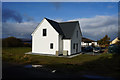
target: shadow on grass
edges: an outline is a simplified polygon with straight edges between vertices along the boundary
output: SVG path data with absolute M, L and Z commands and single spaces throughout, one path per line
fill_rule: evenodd
M 5 68 L 6 67 L 11 65 L 9 65 L 2 67 L 6 69 L 3 69 L 4 75 L 3 77 L 6 78 L 31 78 L 29 79 L 34 78 L 64 78 L 79 78 L 83 80 L 103 80 L 107 79 L 114 80 L 117 78 L 119 78 L 120 74 L 120 55 L 104 54 L 105 55 L 100 55 L 102 56 L 98 58 L 91 61 L 87 61 L 86 63 L 86 61 L 80 64 L 76 63 L 77 64 L 73 64 L 73 62 L 69 63 L 71 62 L 66 63 L 65 61 L 65 63 L 61 63 L 57 64 L 57 62 L 52 63 L 48 64 L 43 64 L 43 67 L 41 68 L 24 68 L 23 65 L 20 65 L 20 67 L 15 65 L 16 66 L 12 65 L 11 67 Z M 44 58 L 48 60 L 52 59 L 51 61 L 55 60 L 59 60 L 58 59 L 50 57 L 46 58 L 48 57 L 41 57 L 37 56 L 35 57 L 34 55 L 34 58 L 39 57 L 37 58 Z M 74 61 L 77 59 L 82 58 L 80 57 L 82 56 L 78 56 L 72 59 L 66 59 L 62 61 L 69 60 L 67 61 L 72 60 L 74 59 Z M 82 57 L 85 57 L 85 60 L 87 56 L 88 58 L 91 56 L 83 55 Z M 42 60 L 36 60 L 37 61 L 36 63 L 40 63 L 38 62 Z M 96 56 L 92 56 L 91 58 L 98 57 Z M 52 73 L 52 71 L 54 71 L 55 69 L 55 73 Z M 34 60 L 32 63 L 34 63 L 36 62 Z M 64 58 L 59 58 L 62 59 Z M 45 59 L 41 59 L 43 60 Z M 27 63 L 29 63 L 28 61 Z M 11 73 L 12 72 L 14 73 Z M 21 77 L 22 76 L 24 77 Z
M 114 54 L 115 55 L 109 54 L 104 54 L 103 56 L 98 59 L 91 61 L 85 62 L 82 64 L 50 64 L 45 66 L 52 69 L 56 69 L 58 73 L 67 73 L 71 74 L 76 73 L 84 75 L 84 74 L 87 75 L 87 74 L 92 75 L 99 75 L 104 76 L 117 77 L 117 79 L 120 75 L 120 55 Z
M 24 76 L 29 73 L 33 75 L 34 74 L 33 70 L 30 67 L 29 71 L 23 68 L 25 67 L 22 66 L 27 65 L 38 64 L 43 65 L 45 69 L 56 70 L 56 72 L 54 73 L 59 74 L 56 76 L 63 74 L 71 74 L 75 75 L 74 77 L 82 75 L 98 75 L 102 76 L 119 77 L 120 75 L 120 55 L 116 54 L 105 54 L 93 56 L 85 54 L 77 56 L 73 58 L 54 57 L 50 56 L 31 55 L 23 54 L 32 50 L 31 49 L 31 48 L 23 47 L 25 48 L 7 48 L 3 49 L 3 53 L 2 58 L 3 61 L 8 62 L 12 65 L 11 63 L 15 63 L 14 67 L 10 67 L 9 69 L 9 65 L 2 67 L 6 69 L 3 70 L 3 72 L 5 71 L 6 76 L 9 76 L 13 71 L 16 72 L 12 76 L 17 74 L 19 72 L 14 69 L 17 68 L 18 70 L 18 65 L 17 67 L 16 64 L 19 64 L 23 67 L 19 70 L 21 73 L 20 75 L 18 74 L 18 76 L 24 75 L 22 76 Z M 38 75 L 34 77 L 38 77 L 40 74 L 35 72 L 35 75 L 37 74 Z M 35 71 L 39 72 L 41 71 L 37 70 Z M 45 74 L 47 75 L 48 73 L 46 72 Z M 4 67 L 8 67 L 7 69 Z M 71 75 L 67 75 L 68 77 Z M 26 71 L 26 73 L 23 72 Z M 42 72 L 40 73 L 43 74 Z M 29 74 L 28 76 L 30 76 Z M 10 74 L 7 74 L 8 73 Z M 51 73 L 50 74 L 51 76 Z

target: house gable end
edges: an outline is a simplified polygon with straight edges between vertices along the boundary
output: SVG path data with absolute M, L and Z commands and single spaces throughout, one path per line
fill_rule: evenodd
M 51 27 L 59 34 L 55 29 L 46 19 L 45 17 L 37 26 L 36 28 L 31 35 L 33 36 L 38 29 L 40 26 L 41 28 L 41 24 L 46 20 Z
M 76 25 L 71 36 L 71 39 L 73 37 L 76 32 L 75 31 L 77 27 L 77 23 Z
M 82 36 L 81 27 L 79 23 L 78 22 L 79 31 L 81 36 Z

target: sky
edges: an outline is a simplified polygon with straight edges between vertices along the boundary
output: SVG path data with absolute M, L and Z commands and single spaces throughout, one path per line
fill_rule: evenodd
M 118 29 L 118 3 L 116 2 L 3 2 L 2 5 L 2 30 L 3 28 L 2 33 L 3 38 L 13 36 L 20 38 L 31 38 L 31 34 L 44 17 L 60 22 L 69 21 L 75 21 L 75 20 L 79 21 L 79 22 L 83 37 L 85 37 L 89 38 L 93 40 L 98 40 L 102 38 L 107 34 L 111 39 L 111 40 L 117 37 Z
M 4 2 L 118 2 L 120 0 L 1 0 Z

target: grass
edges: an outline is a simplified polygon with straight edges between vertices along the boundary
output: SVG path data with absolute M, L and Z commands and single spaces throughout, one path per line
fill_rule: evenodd
M 3 55 L 3 59 L 4 61 L 15 62 L 22 64 L 81 64 L 85 62 L 95 60 L 101 56 L 96 56 L 96 57 L 88 55 L 82 55 L 72 58 L 65 58 L 61 57 L 47 56 L 36 55 L 24 54 L 25 53 L 31 51 L 31 48 L 25 47 L 21 47 L 17 48 L 3 48 L 3 52 L 2 50 Z
M 92 73 L 101 75 L 110 76 L 120 76 L 120 55 L 106 54 L 98 55 L 94 56 L 88 55 L 86 54 L 77 56 L 72 58 L 59 57 L 38 55 L 23 54 L 32 50 L 30 49 L 32 48 L 26 47 L 21 47 L 17 48 L 3 48 L 2 53 L 3 61 L 9 62 L 12 63 L 16 63 L 25 65 L 28 64 L 41 64 L 49 68 L 53 69 L 57 69 L 58 72 L 64 73 L 68 73 L 72 72 L 70 73 L 83 72 L 81 71 L 88 72 L 94 72 Z
M 27 61 L 28 58 L 29 60 L 29 56 L 27 56 L 23 53 L 31 51 L 31 48 L 25 47 L 19 47 L 17 48 L 3 48 L 2 51 L 2 55 L 3 61 L 11 62 L 20 63 L 20 64 Z

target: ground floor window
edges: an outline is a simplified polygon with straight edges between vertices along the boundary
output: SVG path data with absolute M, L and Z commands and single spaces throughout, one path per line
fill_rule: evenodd
M 73 45 L 73 49 L 75 49 L 75 52 L 78 52 L 78 43 L 74 43 Z
M 53 49 L 53 43 L 50 43 L 50 49 Z
M 75 42 L 73 45 L 73 49 L 75 49 Z

